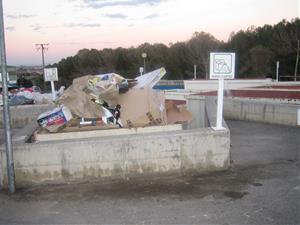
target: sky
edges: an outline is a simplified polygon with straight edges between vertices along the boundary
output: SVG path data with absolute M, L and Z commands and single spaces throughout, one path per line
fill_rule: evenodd
M 274 25 L 283 19 L 290 20 L 299 16 L 300 8 L 299 0 L 3 0 L 3 5 L 7 64 L 16 66 L 23 65 L 42 65 L 41 51 L 37 50 L 35 44 L 45 43 L 49 44 L 45 54 L 45 63 L 50 64 L 58 62 L 63 58 L 75 55 L 81 48 L 96 49 L 124 47 L 136 47 L 146 42 L 153 44 L 158 43 L 166 44 L 186 41 L 191 38 L 193 33 L 202 31 L 210 33 L 219 40 L 227 41 L 230 33 L 244 30 L 253 25 L 257 27 L 267 24 Z

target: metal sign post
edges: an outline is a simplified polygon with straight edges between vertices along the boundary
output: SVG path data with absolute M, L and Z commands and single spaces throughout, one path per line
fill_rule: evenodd
M 10 121 L 11 123 L 10 115 L 10 111 L 8 101 L 8 94 L 7 79 L 8 81 L 6 66 L 6 56 L 5 41 L 4 26 L 3 11 L 2 0 L 0 0 L 0 37 L 1 59 L 1 64 L 2 78 L 2 82 L 3 110 L 3 116 L 4 120 L 3 120 L 5 131 L 5 137 L 6 153 L 7 169 L 8 187 L 9 193 L 14 193 L 15 191 L 15 174 L 14 167 L 13 152 L 11 134 L 11 128 Z
M 277 61 L 276 64 L 276 80 L 278 83 L 279 79 L 279 61 Z
M 234 79 L 235 71 L 235 53 L 227 53 L 223 52 L 217 53 L 210 53 L 210 79 L 218 79 L 218 94 L 217 105 L 216 126 L 212 129 L 219 130 L 226 129 L 222 126 L 223 116 L 223 101 L 224 83 L 224 79 Z
M 53 68 L 48 68 L 44 69 L 44 79 L 45 83 L 47 81 L 51 83 L 52 97 L 53 100 L 57 99 L 56 98 L 56 93 L 54 83 L 54 81 L 58 81 L 58 75 L 57 68 L 55 67 Z
M 223 100 L 224 84 L 224 80 L 222 77 L 218 79 L 218 90 L 217 107 L 217 111 L 216 128 L 217 130 L 224 129 L 222 125 L 223 115 Z
M 56 98 L 56 93 L 54 83 L 54 81 L 50 81 L 51 85 L 52 99 L 55 100 Z

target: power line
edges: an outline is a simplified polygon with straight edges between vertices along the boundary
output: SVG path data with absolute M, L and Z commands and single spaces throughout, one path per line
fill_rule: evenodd
M 43 70 L 45 66 L 44 55 L 44 51 L 49 49 L 48 48 L 47 46 L 49 46 L 48 42 L 47 44 L 43 43 L 38 43 L 40 44 L 35 44 L 36 48 L 39 52 L 40 49 L 42 53 L 42 58 Z
M 35 44 L 37 51 L 41 50 L 42 55 L 42 59 L 43 73 L 43 78 L 44 76 L 45 62 L 44 58 L 44 54 L 45 50 L 48 50 L 49 43 L 37 43 L 39 44 Z M 46 84 L 44 81 L 44 92 L 46 89 Z

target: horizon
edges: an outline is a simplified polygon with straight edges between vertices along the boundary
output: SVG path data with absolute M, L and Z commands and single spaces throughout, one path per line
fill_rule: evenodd
M 186 1 L 182 0 L 54 0 L 50 2 L 45 0 L 36 1 L 32 0 L 23 1 L 19 0 L 4 0 L 3 4 L 6 44 L 7 64 L 11 66 L 38 66 L 42 64 L 41 52 L 36 50 L 35 43 L 49 43 L 49 48 L 45 53 L 45 65 L 57 63 L 62 59 L 76 54 L 82 48 L 101 50 L 105 48 L 123 48 L 136 47 L 144 43 L 154 44 L 159 43 L 165 44 L 188 41 L 192 36 L 194 32 L 204 32 L 209 33 L 219 40 L 227 42 L 231 33 L 246 29 L 252 26 L 259 27 L 266 25 L 275 25 L 284 19 L 288 21 L 299 17 L 299 0 L 246 0 L 242 1 L 236 0 L 213 0 L 209 1 L 193 0 Z

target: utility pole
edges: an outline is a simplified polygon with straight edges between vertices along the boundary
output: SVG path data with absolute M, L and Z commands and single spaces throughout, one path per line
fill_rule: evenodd
M 295 66 L 294 79 L 294 81 L 297 81 L 297 71 L 298 67 L 299 55 L 299 50 L 300 40 L 297 40 L 297 54 Z
M 8 187 L 9 193 L 14 193 L 15 191 L 15 173 L 14 168 L 13 151 L 12 147 L 11 130 L 11 125 L 10 111 L 8 101 L 8 88 L 7 84 L 8 76 L 7 78 L 6 60 L 5 37 L 4 28 L 3 7 L 2 0 L 0 0 L 0 31 L 1 65 L 2 82 L 3 110 L 3 114 L 4 122 L 3 120 L 5 131 L 5 137 L 6 153 L 7 169 Z
M 46 43 L 47 44 L 43 43 L 38 43 L 40 44 L 35 44 L 37 50 L 41 50 L 42 54 L 42 58 L 43 72 L 43 78 L 44 76 L 45 63 L 44 56 L 44 51 L 47 50 L 48 50 L 48 45 L 50 44 Z M 46 89 L 46 83 L 44 80 L 44 92 Z

